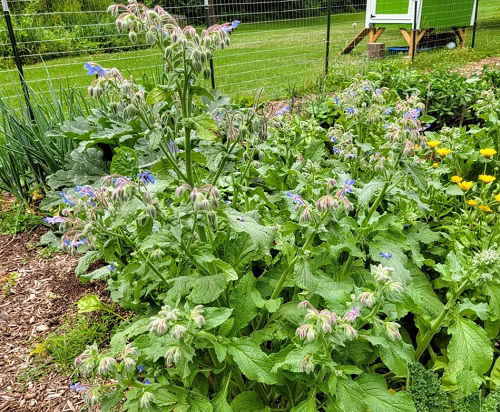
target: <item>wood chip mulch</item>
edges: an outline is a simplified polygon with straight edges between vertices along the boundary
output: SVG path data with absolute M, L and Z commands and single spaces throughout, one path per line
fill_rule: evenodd
M 35 246 L 46 229 L 41 227 L 31 232 L 27 232 L 14 236 L 0 236 L 0 412 L 54 412 L 77 411 L 81 409 L 81 396 L 69 390 L 69 377 L 60 375 L 49 367 L 40 379 L 31 379 L 31 372 L 35 371 L 36 366 L 30 354 L 40 341 L 59 326 L 64 315 L 75 311 L 74 303 L 82 296 L 88 294 L 97 294 L 102 296 L 104 287 L 99 284 L 82 284 L 73 272 L 79 258 L 63 254 L 58 254 L 47 259 L 41 257 Z M 20 375 L 26 378 L 19 379 Z
M 488 66 L 494 68 L 500 67 L 500 57 L 488 57 L 477 62 L 472 62 L 460 68 L 453 70 L 465 77 L 470 77 L 474 75 L 480 75 L 482 71 L 484 66 Z

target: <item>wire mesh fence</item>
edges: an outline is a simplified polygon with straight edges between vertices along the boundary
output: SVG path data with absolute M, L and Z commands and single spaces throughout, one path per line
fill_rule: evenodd
M 267 98 L 281 98 L 310 88 L 327 67 L 334 71 L 349 67 L 369 66 L 372 61 L 367 56 L 367 43 L 378 43 L 369 52 L 370 56 L 392 59 L 413 54 L 417 59 L 428 50 L 476 46 L 498 48 L 500 35 L 500 2 L 494 0 L 461 0 L 279 0 L 275 1 L 247 0 L 174 0 L 166 4 L 159 1 L 144 1 L 149 7 L 158 2 L 182 24 L 190 24 L 198 28 L 213 24 L 237 20 L 242 23 L 232 34 L 232 46 L 215 54 L 213 60 L 215 85 L 220 91 L 236 96 L 251 96 L 262 87 Z M 114 0 L 2 0 L 4 10 L 9 10 L 12 28 L 27 85 L 36 92 L 43 93 L 67 87 L 85 89 L 90 82 L 83 69 L 84 62 L 93 61 L 105 67 L 116 67 L 125 74 L 140 78 L 162 73 L 162 61 L 160 53 L 144 44 L 131 44 L 126 35 L 116 32 L 114 18 L 105 11 Z M 2 86 L 2 95 L 15 101 L 24 97 L 7 24 L 7 12 L 0 20 L 0 79 Z

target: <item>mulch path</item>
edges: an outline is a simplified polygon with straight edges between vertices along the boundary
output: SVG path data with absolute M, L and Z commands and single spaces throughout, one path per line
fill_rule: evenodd
M 64 254 L 58 254 L 49 258 L 42 258 L 37 251 L 36 245 L 41 235 L 46 232 L 46 228 L 40 227 L 32 231 L 13 236 L 0 236 L 0 411 L 5 412 L 59 412 L 80 410 L 82 402 L 80 395 L 69 391 L 69 377 L 58 375 L 54 368 L 47 368 L 46 373 L 39 379 L 24 378 L 21 382 L 18 375 L 31 376 L 30 371 L 34 371 L 36 366 L 29 354 L 42 339 L 59 326 L 64 315 L 75 311 L 74 303 L 82 296 L 88 294 L 103 294 L 104 286 L 99 284 L 82 284 L 74 273 L 78 258 Z M 14 273 L 18 274 L 10 289 L 6 286 Z
M 500 67 L 500 57 L 488 57 L 477 62 L 472 62 L 460 68 L 454 70 L 465 77 L 469 77 L 473 75 L 479 75 L 483 69 L 484 66 L 496 67 Z

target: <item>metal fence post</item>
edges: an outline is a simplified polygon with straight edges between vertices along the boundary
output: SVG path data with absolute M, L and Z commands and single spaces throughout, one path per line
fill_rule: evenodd
M 210 15 L 211 8 L 214 9 L 211 6 L 211 0 L 204 0 L 205 13 L 206 17 L 206 23 L 207 27 L 211 26 L 214 19 L 214 18 L 215 17 Z M 212 89 L 215 89 L 215 81 L 214 66 L 213 57 L 211 54 L 209 61 L 210 71 L 211 85 Z
M 325 74 L 328 74 L 329 68 L 329 60 L 330 48 L 331 26 L 331 0 L 327 0 L 327 24 L 326 41 L 325 62 Z
M 477 20 L 479 4 L 479 0 L 476 0 L 475 6 L 474 17 L 473 31 L 472 35 L 471 48 L 474 48 L 475 44 L 476 34 L 477 24 Z
M 417 51 L 416 39 L 417 35 L 417 16 L 418 4 L 418 0 L 414 0 L 414 16 L 412 30 L 412 38 L 411 51 L 411 55 L 412 63 L 415 59 L 415 55 Z
M 7 29 L 12 49 L 15 64 L 17 68 L 21 85 L 23 90 L 24 97 L 26 102 L 29 116 L 32 121 L 35 121 L 34 116 L 31 105 L 29 89 L 27 84 L 25 80 L 23 66 L 21 57 L 18 50 L 17 45 L 15 34 L 12 23 L 12 21 L 7 0 L 2 0 L 2 7 Z

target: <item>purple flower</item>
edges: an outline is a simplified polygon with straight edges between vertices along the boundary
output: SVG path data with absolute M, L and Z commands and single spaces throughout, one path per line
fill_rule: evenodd
M 356 109 L 352 108 L 346 108 L 345 110 L 345 114 L 354 114 L 356 113 Z
M 279 110 L 276 112 L 276 116 L 282 116 L 289 112 L 290 112 L 290 108 L 289 106 L 285 106 L 283 107 Z
M 350 153 L 345 156 L 350 159 L 355 159 L 357 156 L 357 154 L 355 153 Z
M 390 252 L 380 252 L 379 255 L 384 258 L 388 260 L 392 258 L 392 253 Z
M 89 387 L 78 382 L 74 383 L 72 383 L 68 386 L 70 386 L 70 390 L 77 392 L 84 392 L 88 390 L 89 388 Z
M 145 372 L 145 369 L 143 365 L 141 364 L 137 366 L 137 369 L 139 373 L 141 373 Z
M 294 204 L 298 205 L 302 205 L 305 204 L 304 200 L 302 199 L 300 194 L 288 193 L 285 195 L 290 198 Z
M 151 384 L 151 381 L 149 379 L 145 379 L 144 384 L 149 385 Z
M 108 269 L 111 271 L 115 271 L 116 269 L 117 268 L 113 265 L 112 264 L 108 265 Z
M 176 153 L 176 149 L 174 141 L 170 140 L 168 144 L 168 148 L 171 154 L 172 152 L 172 154 Z
M 334 102 L 337 106 L 340 102 L 340 98 L 337 96 L 335 96 L 334 98 Z
M 45 223 L 54 224 L 52 225 L 59 223 L 64 223 L 66 220 L 66 218 L 59 216 L 55 216 L 53 217 L 46 217 L 42 219 Z
M 330 139 L 330 140 L 332 143 L 336 143 L 337 140 L 333 135 Z
M 377 88 L 375 91 L 375 94 L 378 96 L 382 95 L 382 91 L 383 92 L 381 88 Z
M 234 29 L 235 29 L 240 25 L 240 21 L 236 20 L 234 20 L 231 24 L 231 28 Z
M 75 202 L 69 198 L 68 198 L 64 192 L 59 192 L 59 194 L 62 198 L 64 202 L 65 203 L 70 206 L 75 206 Z
M 333 146 L 332 150 L 334 154 L 340 154 L 341 152 L 340 148 L 334 147 Z
M 138 176 L 139 180 L 144 184 L 149 184 L 149 183 L 153 184 L 155 183 L 155 179 L 153 175 L 148 171 L 143 171 L 138 174 Z
M 356 180 L 349 178 L 345 181 L 345 183 L 341 190 L 341 196 L 344 197 L 346 193 L 352 193 L 352 185 L 354 185 Z
M 74 240 L 67 240 L 69 239 L 64 240 L 64 245 L 70 247 L 77 247 L 83 245 L 87 243 L 87 239 L 85 238 L 80 239 L 75 238 Z
M 76 192 L 82 197 L 89 196 L 87 197 L 94 198 L 95 196 L 95 194 L 93 188 L 90 186 L 87 185 L 83 186 L 77 186 L 75 189 Z
M 105 69 L 101 66 L 97 64 L 89 62 L 88 62 L 84 64 L 85 71 L 86 69 L 87 71 L 87 75 L 96 75 L 100 77 L 105 77 L 107 70 Z
M 384 112 L 385 115 L 389 115 L 393 112 L 394 108 L 392 107 L 387 107 Z
M 344 316 L 344 320 L 346 320 L 350 322 L 354 322 L 359 316 L 360 314 L 360 310 L 358 307 L 354 306 L 347 312 L 346 312 Z

